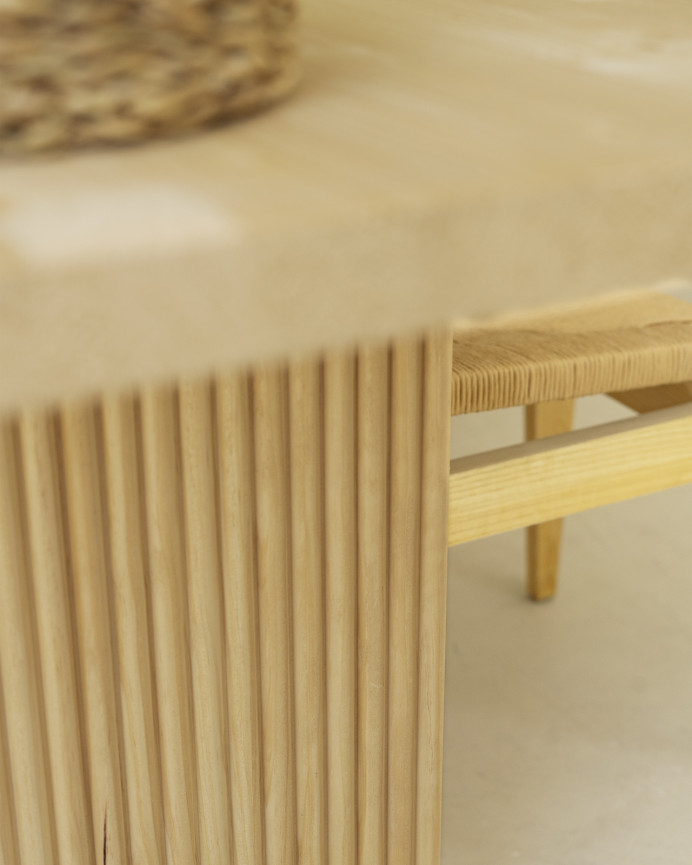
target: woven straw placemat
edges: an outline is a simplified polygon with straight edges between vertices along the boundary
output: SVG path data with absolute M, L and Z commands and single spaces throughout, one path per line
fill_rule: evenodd
M 179 133 L 256 111 L 290 91 L 298 79 L 295 38 L 296 0 L 0 0 L 0 153 L 19 153 L 97 144 L 134 142 Z

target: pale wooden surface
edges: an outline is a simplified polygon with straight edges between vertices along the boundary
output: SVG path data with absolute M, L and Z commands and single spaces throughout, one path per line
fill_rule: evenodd
M 566 516 L 570 514 L 692 482 L 692 410 L 688 403 L 630 419 L 496 450 L 452 461 L 449 497 L 449 545 L 455 544 Z
M 150 635 L 155 663 L 155 685 L 165 838 L 168 858 L 174 861 L 199 862 L 198 806 L 199 802 L 195 763 L 194 728 L 194 697 L 192 677 L 192 648 L 190 644 L 188 577 L 186 566 L 186 527 L 183 503 L 183 486 L 178 395 L 174 388 L 157 389 L 149 388 L 141 395 L 141 453 L 146 509 L 144 522 L 148 554 L 148 580 L 151 596 L 151 618 Z
M 412 339 L 400 342 L 394 349 L 391 360 L 391 493 L 389 539 L 390 596 L 388 649 L 389 679 L 388 742 L 393 756 L 388 767 L 388 788 L 397 794 L 390 797 L 387 831 L 388 862 L 411 862 L 415 846 L 418 712 L 416 700 L 410 700 L 410 690 L 419 691 L 418 653 L 421 537 L 417 529 L 421 519 L 422 425 L 416 415 L 416 407 L 421 405 L 423 393 L 423 347 L 419 341 Z
M 389 393 L 390 359 L 386 347 L 365 348 L 358 356 L 358 468 L 358 633 L 359 645 L 357 697 L 358 701 L 357 728 L 358 779 L 357 802 L 358 816 L 358 861 L 386 862 L 387 845 L 387 742 L 389 668 L 388 659 L 389 612 L 388 605 L 388 503 L 390 456 Z
M 289 428 L 291 471 L 292 605 L 294 654 L 297 833 L 298 847 L 305 865 L 319 865 L 327 860 L 328 804 L 327 781 L 327 701 L 325 601 L 325 546 L 322 528 L 325 511 L 323 423 L 324 397 L 324 371 L 321 366 L 306 361 L 289 365 Z
M 232 844 L 230 815 L 231 809 L 228 775 L 227 703 L 226 692 L 227 667 L 225 653 L 222 572 L 218 533 L 217 460 L 214 391 L 211 383 L 199 384 L 185 383 L 179 388 L 180 448 L 187 456 L 183 463 L 184 514 L 187 527 L 186 554 L 190 659 L 193 684 L 198 788 L 204 807 L 200 808 L 199 831 L 201 861 L 221 861 Z
M 357 453 L 357 357 L 337 353 L 327 357 L 324 368 L 325 523 L 330 527 L 325 533 L 325 614 L 331 625 L 326 634 L 327 724 L 329 732 L 327 745 L 328 783 L 328 862 L 332 865 L 349 865 L 357 860 L 357 712 L 358 647 L 353 637 L 357 630 L 358 583 L 349 576 L 357 571 L 357 542 L 358 487 L 356 479 Z
M 254 456 L 253 441 L 254 433 L 250 375 L 230 375 L 220 379 L 216 387 L 219 473 L 219 502 L 222 548 L 224 608 L 225 613 L 229 731 L 229 781 L 231 789 L 233 836 L 237 858 L 251 865 L 264 863 L 262 739 L 258 588 L 255 535 Z
M 510 307 L 535 305 L 565 294 L 578 295 L 692 275 L 692 57 L 692 8 L 686 0 L 664 2 L 523 3 L 396 0 L 307 0 L 303 16 L 304 82 L 293 100 L 260 117 L 185 141 L 0 164 L 0 409 L 180 374 L 217 370 L 231 364 L 408 331 L 462 314 L 482 315 Z
M 50 865 L 326 865 L 439 863 L 440 846 L 451 333 L 446 331 L 302 361 L 262 367 L 18 416 L 0 423 L 0 856 L 1 865 L 34 862 Z
M 449 488 L 449 463 L 442 464 L 440 454 L 449 454 L 450 440 L 450 424 L 441 422 L 441 418 L 448 412 L 451 381 L 451 332 L 446 338 L 431 336 L 425 340 L 424 371 L 421 501 L 421 555 L 418 648 L 418 741 L 417 746 L 415 864 L 438 863 L 441 848 L 442 782 L 447 583 L 447 555 L 445 549 L 448 526 L 448 505 L 439 494 Z
M 122 745 L 124 756 L 123 772 L 128 780 L 127 795 L 132 859 L 134 863 L 145 862 L 162 865 L 166 862 L 166 850 L 158 721 L 156 715 L 154 677 L 154 649 L 151 639 L 151 589 L 149 578 L 144 492 L 141 461 L 141 434 L 139 406 L 132 395 L 104 399 L 102 409 L 105 484 L 108 515 L 111 578 L 117 589 L 113 593 L 120 678 Z
M 0 850 L 4 851 L 3 865 L 10 865 L 17 860 L 17 846 L 22 860 L 55 863 L 54 820 L 46 782 L 49 772 L 41 721 L 43 697 L 39 676 L 40 666 L 34 632 L 35 613 L 29 580 L 26 527 L 22 517 L 22 484 L 19 471 L 18 438 L 15 431 L 3 426 L 0 433 L 0 675 L 2 682 L 0 701 L 0 791 L 4 804 L 0 821 Z M 17 845 L 11 837 L 14 829 L 16 825 Z M 12 754 L 13 777 L 8 773 Z
M 72 594 L 67 545 L 68 528 L 64 505 L 64 480 L 56 416 L 43 412 L 24 414 L 17 425 L 20 438 L 20 463 L 24 484 L 20 517 L 29 549 L 28 561 L 34 610 L 32 638 L 37 646 L 42 669 L 38 675 L 43 701 L 43 739 L 50 758 L 50 789 L 61 791 L 59 796 L 53 795 L 52 811 L 57 861 L 90 862 L 104 842 L 101 826 L 97 837 L 93 837 L 90 804 L 87 800 L 87 770 L 83 750 L 83 710 L 78 696 L 79 668 L 76 651 L 74 598 Z M 14 572 L 8 575 L 8 579 L 23 579 L 21 573 Z M 103 801 L 94 804 L 102 816 Z
M 558 519 L 530 526 L 527 530 L 527 587 L 529 596 L 535 600 L 543 600 L 552 597 L 555 593 L 559 566 L 562 532 L 562 520 Z M 532 441 L 567 432 L 572 429 L 575 405 L 574 400 L 568 399 L 527 406 L 525 412 L 526 441 Z
M 289 444 L 288 381 L 286 368 L 258 369 L 253 379 L 256 528 L 256 554 L 258 583 L 260 671 L 263 748 L 263 777 L 265 856 L 267 865 L 295 865 L 297 847 L 295 733 L 293 712 L 295 680 L 292 667 L 291 616 L 292 592 L 290 485 L 291 462 Z
M 98 417 L 90 405 L 66 408 L 59 416 L 63 455 L 63 494 L 68 526 L 67 541 L 71 581 L 67 584 L 74 595 L 74 632 L 77 636 L 78 673 L 84 722 L 82 729 L 83 743 L 87 752 L 88 788 L 91 799 L 91 815 L 96 857 L 104 848 L 115 861 L 130 859 L 123 785 L 121 773 L 122 729 L 118 716 L 120 710 L 115 667 L 114 608 L 108 570 L 108 555 L 100 453 L 101 441 L 98 426 Z

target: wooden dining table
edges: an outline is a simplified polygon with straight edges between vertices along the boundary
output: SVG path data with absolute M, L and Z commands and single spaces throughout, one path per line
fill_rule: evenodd
M 692 8 L 686 0 L 569 2 L 480 0 L 305 0 L 301 28 L 303 79 L 291 98 L 260 115 L 178 140 L 0 160 L 0 863 L 7 865 L 440 865 L 440 848 L 452 324 L 458 317 L 486 318 L 494 313 L 679 279 L 692 275 Z

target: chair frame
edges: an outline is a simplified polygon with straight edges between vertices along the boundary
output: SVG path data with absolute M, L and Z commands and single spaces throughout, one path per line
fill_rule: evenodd
M 546 402 L 526 407 L 526 443 L 452 460 L 450 468 L 449 505 L 449 546 L 519 528 L 528 528 L 528 593 L 535 601 L 550 598 L 556 591 L 562 519 L 568 515 L 692 482 L 692 382 L 608 394 L 614 399 L 638 412 L 639 416 L 578 431 L 571 431 L 574 399 Z

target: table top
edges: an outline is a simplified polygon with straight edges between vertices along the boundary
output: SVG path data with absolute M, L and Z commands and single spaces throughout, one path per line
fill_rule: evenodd
M 494 0 L 307 0 L 303 15 L 304 76 L 300 88 L 287 103 L 248 120 L 179 141 L 0 162 L 0 410 L 150 380 L 159 380 L 433 326 L 458 316 L 470 316 L 692 275 L 692 5 L 686 0 L 527 0 L 522 3 Z

